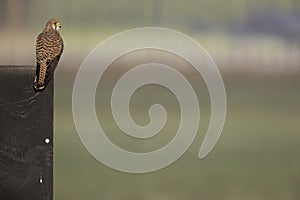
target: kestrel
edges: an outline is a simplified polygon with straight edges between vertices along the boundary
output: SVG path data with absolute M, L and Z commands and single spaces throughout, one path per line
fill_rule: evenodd
M 36 57 L 37 61 L 36 74 L 34 81 L 33 87 L 36 93 L 37 92 L 43 91 L 53 76 L 54 71 L 58 63 L 64 47 L 63 41 L 58 31 L 62 27 L 59 21 L 55 19 L 50 19 L 47 23 L 42 33 L 39 34 L 36 41 Z

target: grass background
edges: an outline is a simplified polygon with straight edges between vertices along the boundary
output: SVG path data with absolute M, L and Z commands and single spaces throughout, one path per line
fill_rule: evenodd
M 300 114 L 300 83 L 299 74 L 261 76 L 253 74 L 223 74 L 227 94 L 228 108 L 226 122 L 220 139 L 211 153 L 203 161 L 197 158 L 198 152 L 209 121 L 210 113 L 209 108 L 210 104 L 205 85 L 200 77 L 188 79 L 194 83 L 198 83 L 196 91 L 200 100 L 201 117 L 200 128 L 197 136 L 191 147 L 182 157 L 169 167 L 155 172 L 144 174 L 127 174 L 106 167 L 91 156 L 82 144 L 76 132 L 72 118 L 71 103 L 71 93 L 75 73 L 66 75 L 57 73 L 56 80 L 55 105 L 55 161 L 54 185 L 55 199 L 63 200 L 68 199 L 165 199 L 264 199 L 300 199 L 300 161 L 299 157 L 300 149 L 300 128 L 299 124 Z M 111 140 L 124 147 L 137 151 L 148 151 L 156 148 L 173 137 L 171 131 L 176 130 L 178 105 L 170 93 L 161 88 L 150 88 L 144 87 L 145 92 L 138 91 L 131 103 L 131 108 L 136 121 L 141 124 L 147 124 L 147 105 L 157 101 L 166 105 L 170 112 L 166 126 L 169 126 L 160 134 L 161 140 L 153 140 L 148 143 L 124 137 L 109 118 L 109 109 L 101 109 L 101 99 L 109 98 L 110 93 L 105 90 L 102 94 L 99 89 L 96 96 L 98 120 L 106 123 L 104 130 L 108 133 Z M 111 83 L 105 83 L 104 88 Z

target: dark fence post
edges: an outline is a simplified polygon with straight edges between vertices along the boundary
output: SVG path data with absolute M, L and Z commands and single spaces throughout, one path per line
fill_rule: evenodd
M 36 94 L 33 90 L 32 85 L 36 68 L 32 66 L 0 66 L 0 200 L 53 200 L 53 81 L 51 81 L 45 91 Z

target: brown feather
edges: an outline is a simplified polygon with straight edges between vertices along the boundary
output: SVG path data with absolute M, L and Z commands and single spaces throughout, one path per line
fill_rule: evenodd
M 34 87 L 35 91 L 40 91 L 44 89 L 45 88 L 52 77 L 55 69 L 56 68 L 63 50 L 63 41 L 58 31 L 52 28 L 53 23 L 57 23 L 59 21 L 52 19 L 47 24 L 43 32 L 38 35 L 36 43 L 36 52 L 37 64 L 36 75 L 34 83 Z

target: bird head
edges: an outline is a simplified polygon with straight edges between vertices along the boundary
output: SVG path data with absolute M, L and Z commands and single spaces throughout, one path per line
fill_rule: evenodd
M 46 29 L 50 30 L 48 29 L 59 30 L 61 27 L 61 23 L 56 19 L 51 19 L 47 22 L 46 27 Z

